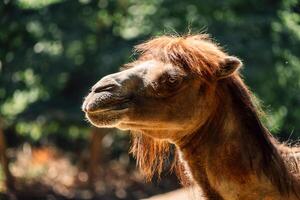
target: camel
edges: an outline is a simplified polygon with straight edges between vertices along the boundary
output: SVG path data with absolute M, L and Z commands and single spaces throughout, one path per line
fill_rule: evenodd
M 134 61 L 124 65 L 119 72 L 105 76 L 92 87 L 82 106 L 88 120 L 97 127 L 115 127 L 122 130 L 131 130 L 133 137 L 133 142 L 131 150 L 137 160 L 137 164 L 145 174 L 146 178 L 151 179 L 155 171 L 159 174 L 163 168 L 163 163 L 168 159 L 170 150 L 175 150 L 175 164 L 179 170 L 180 180 L 186 180 L 190 183 L 194 183 L 202 189 L 206 199 L 213 200 L 293 200 L 300 199 L 300 148 L 281 144 L 273 137 L 261 121 L 261 113 L 259 107 L 255 102 L 252 94 L 242 79 L 240 73 L 242 62 L 237 57 L 229 55 L 207 34 L 192 34 L 183 36 L 163 36 L 157 37 L 136 46 L 134 51 L 140 56 Z

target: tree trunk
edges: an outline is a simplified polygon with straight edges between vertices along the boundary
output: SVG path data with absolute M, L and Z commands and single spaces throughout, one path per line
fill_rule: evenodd
M 101 161 L 102 149 L 102 140 L 106 134 L 111 130 L 109 129 L 101 129 L 93 127 L 91 131 L 90 145 L 89 150 L 89 155 L 88 170 L 89 184 L 93 189 L 93 184 L 97 175 L 98 173 L 99 175 L 98 168 L 98 167 Z
M 1 125 L 0 128 L 0 159 L 3 170 L 5 177 L 5 182 L 7 189 L 7 190 L 12 191 L 15 189 L 14 186 L 14 179 L 9 169 L 9 162 L 6 153 L 6 143 L 4 134 Z

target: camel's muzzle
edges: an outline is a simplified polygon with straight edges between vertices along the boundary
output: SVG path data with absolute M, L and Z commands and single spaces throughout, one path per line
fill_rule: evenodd
M 128 107 L 130 100 L 130 92 L 128 91 L 125 83 L 129 81 L 123 81 L 126 79 L 120 79 L 120 72 L 115 74 L 109 75 L 103 78 L 92 87 L 91 91 L 87 97 L 86 97 L 84 102 L 82 106 L 83 111 L 88 114 L 93 114 L 105 112 L 110 111 L 116 111 L 124 109 Z

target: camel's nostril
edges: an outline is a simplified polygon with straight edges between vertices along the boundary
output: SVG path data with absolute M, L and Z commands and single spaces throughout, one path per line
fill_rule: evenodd
M 95 93 L 99 93 L 105 91 L 111 91 L 113 90 L 118 86 L 114 84 L 107 84 L 109 85 L 105 85 L 99 86 L 97 87 L 92 89 L 93 92 Z

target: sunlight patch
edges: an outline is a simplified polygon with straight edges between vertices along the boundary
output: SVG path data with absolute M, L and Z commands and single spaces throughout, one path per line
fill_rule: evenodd
M 24 9 L 37 9 L 45 7 L 55 3 L 61 2 L 63 0 L 18 0 L 18 6 Z

